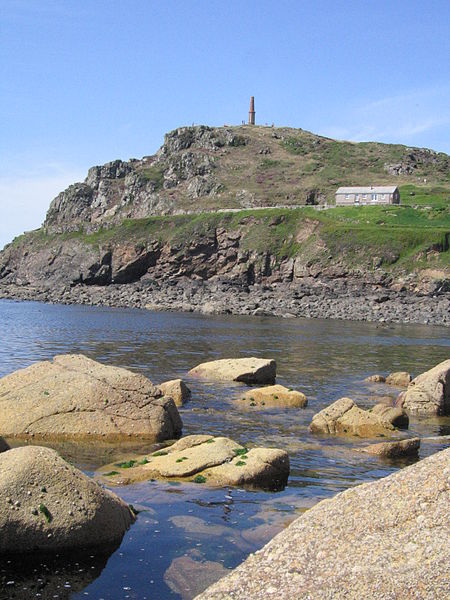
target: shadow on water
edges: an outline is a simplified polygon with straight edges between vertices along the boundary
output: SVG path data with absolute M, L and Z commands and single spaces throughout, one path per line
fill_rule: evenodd
M 406 370 L 416 375 L 449 357 L 448 327 L 387 325 L 336 321 L 180 314 L 0 301 L 0 376 L 59 353 L 81 353 L 105 363 L 123 366 L 142 373 L 156 383 L 182 376 L 192 390 L 192 400 L 180 409 L 184 435 L 203 433 L 228 436 L 244 445 L 282 448 L 290 454 L 291 472 L 287 487 L 279 492 L 230 488 L 214 489 L 201 485 L 149 481 L 113 490 L 122 498 L 142 511 L 116 551 L 108 559 L 90 559 L 76 570 L 77 561 L 59 558 L 54 562 L 35 555 L 32 563 L 2 562 L 2 598 L 36 597 L 7 595 L 46 577 L 48 597 L 120 600 L 128 598 L 168 600 L 174 598 L 189 599 L 261 547 L 290 522 L 319 501 L 360 483 L 374 481 L 412 463 L 415 459 L 388 461 L 359 452 L 365 440 L 311 435 L 308 428 L 312 415 L 342 396 L 352 397 L 362 408 L 371 408 L 380 396 L 396 396 L 400 389 L 363 382 L 369 374 Z M 188 377 L 187 371 L 201 361 L 250 355 L 277 359 L 277 382 L 304 392 L 309 400 L 306 409 L 251 411 L 238 410 L 233 402 L 245 388 L 240 384 L 207 382 Z M 65 458 L 89 474 L 103 464 L 114 462 L 128 453 L 149 452 L 148 444 L 132 444 L 121 447 L 66 443 L 53 445 Z M 450 417 L 420 419 L 412 416 L 407 436 L 437 436 L 450 433 Z M 421 444 L 420 459 L 444 447 L 439 441 Z M 11 590 L 5 587 L 9 580 L 16 582 Z
M 5 557 L 0 557 L 0 600 L 29 600 L 33 598 L 57 598 L 63 600 L 69 599 L 73 593 L 81 591 L 93 581 L 99 577 L 111 555 L 116 551 L 118 546 L 107 549 L 102 547 L 101 552 L 92 548 L 75 552 L 55 554 L 48 554 L 43 553 L 22 555 L 9 555 Z

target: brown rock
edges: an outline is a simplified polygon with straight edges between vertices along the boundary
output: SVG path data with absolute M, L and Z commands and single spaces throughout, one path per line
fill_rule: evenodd
M 181 406 L 187 401 L 191 398 L 191 391 L 182 379 L 175 379 L 160 384 L 159 387 L 163 394 L 164 395 L 172 398 L 177 406 Z
M 366 453 L 382 457 L 393 458 L 417 454 L 420 447 L 420 438 L 411 438 L 405 440 L 389 442 L 383 442 L 369 445 L 362 449 Z
M 228 575 L 198 596 L 196 600 L 227 600 L 232 598 L 250 600 L 275 600 L 312 599 L 316 600 L 391 599 L 431 600 L 448 597 L 449 533 L 448 508 L 450 500 L 450 448 L 436 454 L 381 480 L 356 486 L 319 503 L 308 511 Z
M 409 417 L 401 408 L 397 407 L 391 407 L 381 403 L 374 406 L 372 410 L 372 414 L 376 415 L 380 420 L 388 426 L 392 426 L 398 428 L 408 428 L 409 424 Z
M 257 358 L 251 357 L 252 358 L 224 359 L 202 363 L 191 370 L 188 374 L 212 380 L 233 381 L 238 381 L 246 383 L 274 383 L 276 376 L 276 364 L 274 360 Z
M 158 441 L 173 438 L 180 434 L 182 423 L 172 398 L 163 397 L 161 391 L 142 375 L 133 373 L 123 368 L 106 366 L 81 355 L 60 355 L 49 361 L 39 362 L 4 377 L 0 381 L 0 434 L 9 437 L 43 439 L 92 439 L 113 440 L 128 437 L 137 437 Z
M 386 384 L 398 387 L 407 387 L 411 381 L 412 378 L 409 372 L 394 372 L 389 375 L 386 379 Z
M 394 409 L 381 404 L 376 406 L 370 411 L 366 411 L 358 408 L 354 402 L 348 398 L 342 398 L 315 415 L 310 425 L 310 431 L 313 433 L 320 433 L 336 435 L 357 435 L 361 437 L 373 437 L 383 435 L 389 435 L 395 427 L 397 422 L 404 422 L 404 418 L 400 409 Z
M 281 385 L 274 385 L 261 388 L 253 389 L 246 392 L 243 397 L 234 402 L 242 408 L 271 408 L 275 407 L 286 408 L 301 408 L 307 406 L 307 398 L 303 393 L 289 389 Z
M 215 486 L 244 485 L 272 489 L 281 488 L 286 484 L 290 469 L 288 455 L 284 450 L 259 448 L 248 449 L 227 438 L 202 435 L 194 435 L 183 438 L 171 446 L 150 455 L 136 457 L 130 462 L 107 465 L 98 471 L 98 475 L 111 484 L 121 485 L 151 479 L 177 479 L 197 482 Z
M 99 485 L 62 459 L 54 450 L 35 446 L 24 446 L 0 454 L 0 553 L 25 552 L 40 550 L 50 551 L 113 544 L 118 544 L 134 519 L 131 509 L 112 492 L 102 489 Z
M 415 378 L 409 385 L 405 393 L 398 401 L 403 403 L 405 410 L 412 412 L 426 414 L 445 415 L 450 414 L 450 358 Z

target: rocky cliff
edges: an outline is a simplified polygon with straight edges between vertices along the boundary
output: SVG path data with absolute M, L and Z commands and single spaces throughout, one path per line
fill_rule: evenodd
M 263 286 L 278 307 L 281 287 L 285 313 L 315 316 L 351 316 L 348 310 L 332 315 L 338 297 L 360 298 L 379 295 L 382 305 L 393 296 L 439 297 L 437 313 L 425 311 L 421 319 L 441 323 L 448 299 L 450 220 L 448 202 L 449 156 L 427 150 L 377 144 L 356 144 L 334 141 L 299 130 L 254 127 L 187 127 L 166 134 L 164 144 L 156 155 L 126 162 L 119 160 L 91 168 L 84 182 L 70 186 L 52 201 L 42 228 L 19 237 L 0 254 L 0 296 L 124 304 L 123 284 L 140 286 L 139 300 L 134 305 L 159 304 L 159 293 L 168 300 L 175 285 L 204 290 L 196 304 L 186 300 L 167 307 L 205 310 L 205 303 L 214 303 L 218 312 L 275 312 L 275 307 L 248 300 L 248 294 Z M 304 205 L 330 201 L 338 184 L 378 183 L 399 182 L 409 191 L 408 199 L 420 203 L 416 206 L 359 208 L 319 210 Z M 318 314 L 295 305 L 298 298 L 317 297 Z M 231 286 L 237 296 L 230 306 L 222 306 L 223 286 Z M 374 319 L 384 312 L 375 306 Z M 420 300 L 415 312 L 424 311 Z M 354 318 L 370 318 L 363 312 Z M 417 185 L 426 176 L 428 184 Z M 102 288 L 108 288 L 108 298 Z

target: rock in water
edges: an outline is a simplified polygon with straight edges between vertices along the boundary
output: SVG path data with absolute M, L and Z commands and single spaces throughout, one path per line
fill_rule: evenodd
M 416 413 L 442 415 L 446 415 L 450 414 L 450 358 L 415 378 L 409 385 L 406 391 L 402 396 L 401 400 L 405 410 Z
M 387 376 L 386 381 L 385 379 L 386 384 L 398 387 L 407 387 L 411 381 L 412 378 L 409 372 L 393 372 Z
M 62 355 L 54 357 L 53 361 L 43 361 L 17 371 L 0 379 L 0 434 L 9 437 L 59 440 L 64 439 L 86 439 L 119 440 L 125 437 L 138 437 L 156 441 L 172 439 L 181 433 L 182 423 L 173 399 L 163 396 L 161 391 L 142 375 L 133 373 L 125 369 L 103 365 L 82 355 Z
M 223 359 L 199 364 L 188 373 L 191 375 L 198 376 L 206 379 L 228 381 L 237 381 L 250 384 L 257 383 L 274 383 L 276 376 L 276 364 L 274 360 L 257 358 L 252 357 L 250 358 L 228 359 Z
M 361 437 L 371 437 L 383 435 L 388 435 L 397 427 L 408 427 L 408 416 L 400 409 L 396 408 L 392 408 L 383 404 L 378 404 L 370 411 L 361 410 L 350 398 L 341 398 L 315 415 L 310 425 L 310 431 L 313 433 L 319 433 L 337 435 L 357 435 Z
M 182 379 L 175 379 L 160 384 L 159 387 L 164 395 L 172 398 L 177 406 L 182 406 L 185 402 L 189 400 L 191 396 L 191 391 Z
M 383 442 L 375 444 L 370 444 L 361 450 L 369 454 L 386 458 L 394 458 L 412 455 L 417 455 L 421 443 L 419 438 L 410 438 L 410 439 L 388 442 Z
M 150 455 L 136 457 L 130 461 L 113 464 L 103 467 L 98 474 L 110 484 L 126 484 L 149 479 L 176 479 L 188 482 L 203 483 L 214 486 L 241 485 L 269 489 L 279 489 L 285 486 L 289 475 L 290 467 L 288 454 L 280 449 L 257 448 L 248 449 L 228 438 L 203 435 L 185 436 L 171 446 Z
M 134 516 L 128 505 L 111 492 L 103 489 L 95 482 L 65 461 L 52 449 L 35 446 L 27 446 L 9 450 L 0 455 L 0 553 L 29 552 L 39 550 L 52 551 L 91 546 L 106 546 L 120 543 L 125 532 L 134 520 Z
M 246 392 L 243 397 L 234 402 L 242 408 L 250 408 L 254 407 L 261 408 L 299 408 L 307 406 L 307 398 L 303 393 L 289 389 L 281 385 L 274 385 L 261 388 L 253 389 Z
M 260 551 L 252 555 L 229 575 L 198 596 L 196 600 L 223 600 L 231 598 L 250 600 L 290 600 L 296 598 L 310 598 L 315 600 L 380 599 L 403 599 L 430 600 L 449 597 L 448 565 L 450 560 L 448 507 L 450 502 L 450 448 L 378 481 L 357 486 L 319 503 L 279 534 Z

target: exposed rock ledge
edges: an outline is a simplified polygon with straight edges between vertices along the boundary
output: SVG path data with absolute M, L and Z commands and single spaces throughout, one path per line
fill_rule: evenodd
M 419 600 L 433 600 L 449 596 L 448 566 L 450 561 L 448 508 L 450 500 L 449 478 L 450 472 L 450 448 L 374 483 L 360 485 L 339 494 L 332 499 L 322 501 L 279 534 L 260 551 L 250 557 L 229 575 L 198 596 L 196 600 L 221 600 L 242 599 L 251 600 L 309 598 L 316 600 L 344 599 L 391 600 L 403 598 Z

